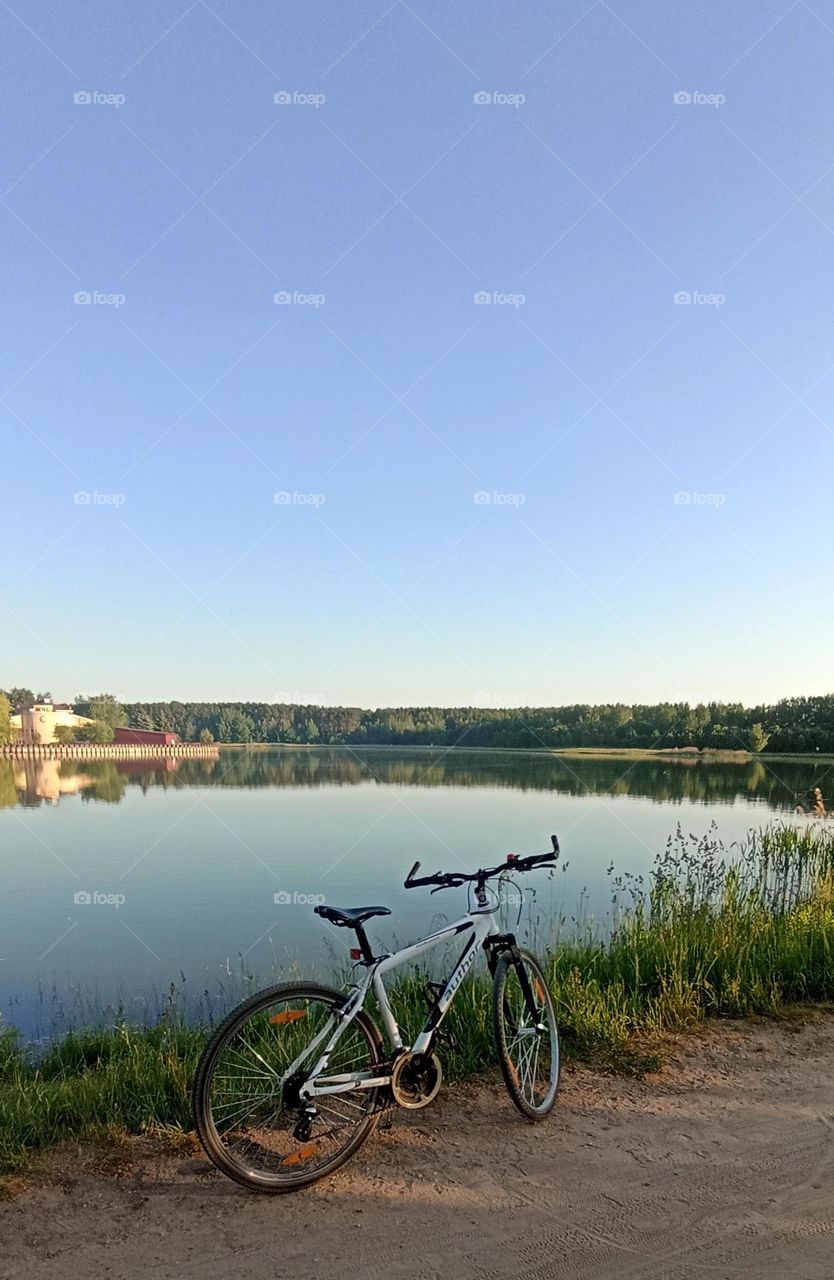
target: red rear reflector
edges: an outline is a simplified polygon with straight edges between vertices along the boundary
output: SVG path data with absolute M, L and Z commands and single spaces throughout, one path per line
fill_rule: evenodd
M 306 1017 L 307 1015 L 306 1011 L 302 1010 L 297 1011 L 287 1010 L 274 1015 L 270 1016 L 269 1021 L 273 1024 L 283 1024 L 293 1022 Z
M 349 953 L 351 960 L 358 961 L 362 959 L 362 951 L 358 948 L 351 948 Z

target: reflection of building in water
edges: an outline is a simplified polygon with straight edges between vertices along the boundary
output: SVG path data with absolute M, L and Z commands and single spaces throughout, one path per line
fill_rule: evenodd
M 20 740 L 27 745 L 50 743 L 55 742 L 55 728 L 62 727 L 78 728 L 92 723 L 91 719 L 76 714 L 69 704 L 54 704 L 50 702 L 36 704 L 11 717 L 12 726 L 21 730 Z
M 29 799 L 41 799 L 55 805 L 62 796 L 77 794 L 93 784 L 93 780 L 87 773 L 75 773 L 63 777 L 61 773 L 61 761 L 56 759 L 34 759 L 15 763 L 15 785 L 17 789 L 23 791 Z
M 121 799 L 124 789 L 123 777 L 177 772 L 181 762 L 175 758 L 107 761 L 93 764 L 85 771 L 70 772 L 72 765 L 57 758 L 37 758 L 11 762 L 14 769 L 14 785 L 18 793 L 23 793 L 24 802 L 34 803 L 40 801 L 55 805 L 62 797 L 87 793 L 98 799 L 117 802 Z
M 161 772 L 170 773 L 175 772 L 179 769 L 180 763 L 179 759 L 175 757 L 162 757 L 158 759 L 148 758 L 132 760 L 130 759 L 118 760 L 114 763 L 119 774 L 138 774 L 152 772 L 156 773 Z

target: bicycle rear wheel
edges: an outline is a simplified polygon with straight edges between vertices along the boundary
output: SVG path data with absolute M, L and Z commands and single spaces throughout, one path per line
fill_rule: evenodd
M 499 957 L 495 970 L 493 990 L 493 1022 L 500 1065 L 507 1090 L 514 1104 L 527 1119 L 536 1122 L 546 1117 L 554 1106 L 558 1092 L 560 1071 L 559 1035 L 552 998 L 544 975 L 534 956 L 520 949 L 514 954 L 507 951 Z
M 193 1088 L 194 1115 L 199 1138 L 208 1156 L 223 1173 L 246 1187 L 266 1192 L 283 1192 L 301 1188 L 334 1171 L 354 1153 L 376 1127 L 378 1089 L 364 1089 L 316 1098 L 314 1116 L 306 1116 L 299 1090 L 336 1027 L 344 996 L 336 990 L 309 984 L 287 984 L 262 991 L 235 1009 L 209 1040 L 198 1065 Z M 373 1021 L 362 1011 L 353 1019 L 336 1044 L 327 1067 L 327 1075 L 363 1071 L 375 1076 L 382 1063 L 382 1039 Z

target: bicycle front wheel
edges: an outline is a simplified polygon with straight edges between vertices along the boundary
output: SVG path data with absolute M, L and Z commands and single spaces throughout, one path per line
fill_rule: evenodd
M 198 1135 L 208 1156 L 223 1173 L 246 1187 L 271 1193 L 298 1189 L 334 1171 L 355 1152 L 376 1126 L 378 1089 L 363 1089 L 315 1098 L 315 1112 L 307 1112 L 299 1091 L 338 1024 L 344 995 L 332 989 L 306 984 L 286 984 L 260 992 L 234 1010 L 209 1040 L 198 1065 L 193 1088 L 194 1115 Z M 337 1041 L 327 1067 L 327 1076 L 358 1072 L 377 1075 L 382 1064 L 382 1039 L 373 1021 L 362 1011 L 354 1018 Z
M 500 1065 L 507 1090 L 514 1104 L 527 1119 L 537 1122 L 547 1116 L 555 1104 L 559 1086 L 560 1062 L 559 1036 L 553 1001 L 544 975 L 535 958 L 526 951 L 519 950 L 514 954 L 507 952 L 499 956 L 494 977 L 493 996 L 493 1022 Z

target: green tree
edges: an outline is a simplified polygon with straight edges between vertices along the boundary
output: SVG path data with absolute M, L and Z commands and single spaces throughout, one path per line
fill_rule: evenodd
M 113 726 L 105 721 L 94 719 L 92 723 L 82 726 L 78 731 L 78 740 L 89 743 L 100 744 L 112 743 L 114 736 Z
M 10 720 L 12 707 L 9 698 L 4 694 L 0 693 L 0 745 L 4 745 L 10 742 L 13 736 L 13 732 Z
M 94 720 L 109 725 L 112 729 L 126 725 L 128 721 L 124 708 L 112 694 L 105 693 L 78 699 L 79 703 L 85 708 L 82 713 Z
M 212 744 L 214 741 L 214 737 L 211 731 L 207 728 L 200 729 L 199 738 L 199 742 L 205 745 Z
M 756 722 L 750 727 L 748 735 L 750 750 L 755 753 L 761 753 L 767 745 L 770 739 L 770 735 L 766 732 L 760 722 Z
M 64 744 L 71 744 L 76 741 L 77 731 L 75 727 L 68 725 L 57 725 L 54 731 L 54 738 L 57 743 Z
M 35 698 L 33 691 L 31 689 L 15 687 L 5 691 L 6 694 L 14 710 L 27 709 L 33 705 Z

